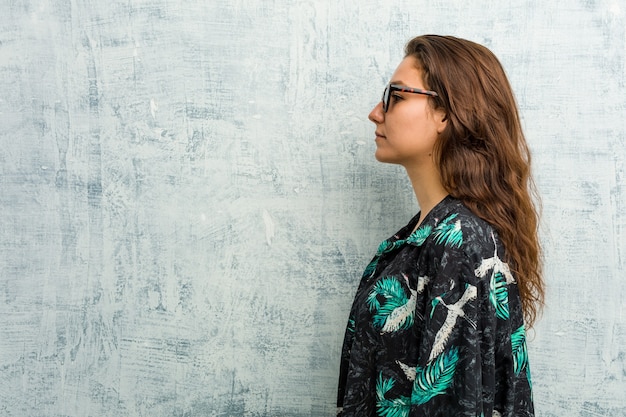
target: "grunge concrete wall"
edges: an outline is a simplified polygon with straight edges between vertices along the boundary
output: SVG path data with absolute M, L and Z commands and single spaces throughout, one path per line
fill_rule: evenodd
M 432 32 L 467 37 L 491 47 L 505 65 L 518 98 L 543 200 L 548 306 L 530 344 L 538 416 L 626 416 L 626 184 L 626 3 L 616 0 L 478 1 L 112 0 L 11 0 L 0 3 L 0 416 L 168 416 L 333 416 L 339 351 L 348 311 L 361 271 L 381 241 L 405 223 L 418 208 L 401 169 L 374 161 L 373 127 L 366 116 L 401 57 L 403 44 L 413 35 Z

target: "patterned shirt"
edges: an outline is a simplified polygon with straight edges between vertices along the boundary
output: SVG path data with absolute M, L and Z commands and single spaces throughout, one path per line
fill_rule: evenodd
M 520 298 L 514 275 L 504 261 L 504 249 L 493 227 L 476 216 L 458 200 L 448 196 L 429 212 L 419 227 L 411 233 L 418 221 L 419 214 L 395 235 L 381 243 L 376 254 L 364 272 L 351 310 L 342 351 L 338 397 L 338 417 L 447 417 L 460 416 L 483 417 L 517 417 L 534 415 L 524 324 Z

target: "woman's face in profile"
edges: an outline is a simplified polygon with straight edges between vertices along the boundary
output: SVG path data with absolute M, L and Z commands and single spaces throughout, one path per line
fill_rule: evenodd
M 438 136 L 443 130 L 446 124 L 443 112 L 433 110 L 429 104 L 429 99 L 427 95 L 413 93 L 394 90 L 390 92 L 387 112 L 383 112 L 383 103 L 378 103 L 370 113 L 369 118 L 376 126 L 375 134 L 376 150 L 375 156 L 378 161 L 406 165 L 432 163 L 432 151 Z M 412 88 L 426 90 L 422 77 L 422 71 L 418 69 L 418 63 L 414 57 L 408 56 L 401 61 L 391 78 L 391 84 L 400 85 Z

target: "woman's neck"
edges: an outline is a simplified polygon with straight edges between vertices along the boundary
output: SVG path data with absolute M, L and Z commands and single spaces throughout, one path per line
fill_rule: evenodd
M 434 166 L 420 169 L 413 167 L 404 166 L 408 175 L 412 185 L 421 213 L 416 228 L 420 225 L 428 213 L 449 194 L 442 185 L 439 173 Z

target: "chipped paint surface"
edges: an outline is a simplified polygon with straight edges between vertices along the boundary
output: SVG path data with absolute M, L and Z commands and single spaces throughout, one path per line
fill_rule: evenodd
M 339 349 L 347 316 L 360 273 L 381 240 L 404 224 L 417 210 L 411 188 L 400 168 L 378 164 L 373 157 L 373 129 L 366 116 L 401 57 L 403 45 L 411 35 L 435 32 L 467 37 L 491 47 L 504 63 L 518 98 L 543 200 L 548 306 L 529 341 L 538 416 L 626 416 L 626 268 L 626 120 L 626 6 L 617 0 L 496 3 L 492 2 L 336 1 L 192 1 L 144 0 L 88 2 L 65 0 L 25 0 L 0 3 L 0 390 L 0 416 L 333 416 Z

